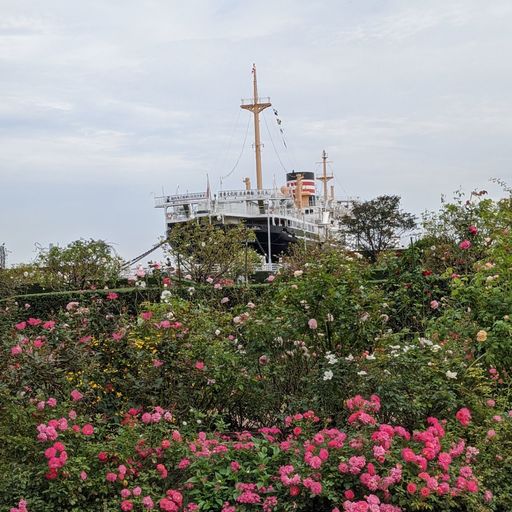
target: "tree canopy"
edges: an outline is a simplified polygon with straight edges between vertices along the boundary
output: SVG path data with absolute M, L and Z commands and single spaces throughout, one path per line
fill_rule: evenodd
M 348 240 L 355 249 L 360 251 L 367 257 L 373 261 L 381 251 L 396 246 L 399 242 L 400 236 L 416 227 L 415 216 L 400 209 L 400 197 L 396 195 L 383 195 L 368 201 L 355 203 L 350 213 L 344 216 L 343 221 Z
M 192 222 L 174 226 L 169 235 L 169 254 L 177 264 L 179 259 L 180 270 L 182 274 L 189 274 L 194 281 L 203 281 L 209 278 L 216 280 L 223 278 L 234 279 L 252 272 L 253 267 L 260 259 L 257 254 L 249 245 L 255 238 L 253 231 L 242 225 L 235 226 L 224 229 L 209 223 Z
M 72 242 L 65 247 L 61 247 L 56 245 L 40 252 L 37 258 L 37 265 L 44 276 L 48 286 L 53 288 L 82 289 L 88 285 L 103 286 L 112 280 L 116 280 L 119 276 L 122 260 L 108 243 L 102 240 L 89 240 L 81 239 Z

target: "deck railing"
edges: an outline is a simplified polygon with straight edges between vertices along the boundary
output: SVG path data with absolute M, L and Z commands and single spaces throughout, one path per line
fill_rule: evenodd
M 220 191 L 217 196 L 220 201 L 247 200 L 259 200 L 278 199 L 282 199 L 286 197 L 275 189 L 250 189 L 248 190 L 232 190 Z
M 168 205 L 176 205 L 204 201 L 208 200 L 208 196 L 206 192 L 198 192 L 196 193 L 189 193 L 177 195 L 171 195 L 155 197 L 155 207 L 162 207 Z

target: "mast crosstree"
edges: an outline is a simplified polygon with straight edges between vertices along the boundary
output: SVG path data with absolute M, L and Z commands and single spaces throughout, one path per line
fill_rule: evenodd
M 322 157 L 322 162 L 316 162 L 318 163 L 322 163 L 322 168 L 323 172 L 321 177 L 317 177 L 316 179 L 323 182 L 323 190 L 324 204 L 324 208 L 327 204 L 328 200 L 328 191 L 327 182 L 333 178 L 333 176 L 327 176 L 327 163 L 332 163 L 327 161 L 328 156 L 325 150 L 323 150 Z
M 258 95 L 257 82 L 256 67 L 254 63 L 252 68 L 253 80 L 253 98 L 246 100 L 242 99 L 241 108 L 252 112 L 254 117 L 255 147 L 256 172 L 257 190 L 263 190 L 261 163 L 261 147 L 259 119 L 259 114 L 265 109 L 271 106 L 270 98 L 260 98 Z

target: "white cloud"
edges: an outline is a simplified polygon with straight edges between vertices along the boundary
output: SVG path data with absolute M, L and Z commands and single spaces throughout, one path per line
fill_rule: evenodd
M 414 3 L 409 2 L 407 7 L 377 18 L 370 17 L 354 27 L 344 28 L 337 32 L 337 42 L 358 42 L 372 40 L 391 42 L 403 42 L 423 32 L 444 26 L 448 30 L 466 25 L 474 16 L 478 15 L 478 9 L 469 2 L 448 3 L 444 2 Z

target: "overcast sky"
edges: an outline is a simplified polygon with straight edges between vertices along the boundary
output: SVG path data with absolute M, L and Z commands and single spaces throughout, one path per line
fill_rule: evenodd
M 36 244 L 66 243 L 79 238 L 100 238 L 112 243 L 122 256 L 130 259 L 147 249 L 163 234 L 163 211 L 153 208 L 153 194 L 206 190 L 206 172 L 215 190 L 224 176 L 223 188 L 243 188 L 242 177 L 254 175 L 252 125 L 240 160 L 244 138 L 251 115 L 239 108 L 240 98 L 251 96 L 251 65 L 257 63 L 260 95 L 270 97 L 284 128 L 286 148 L 271 109 L 262 118 L 264 185 L 283 184 L 285 170 L 317 170 L 323 148 L 328 152 L 336 179 L 337 196 L 348 195 L 369 199 L 381 194 L 400 194 L 404 208 L 417 214 L 439 206 L 441 194 L 484 188 L 500 195 L 488 178 L 498 177 L 512 183 L 512 0 L 261 0 L 254 2 L 238 0 L 0 0 L 0 240 L 9 248 L 8 263 L 32 260 Z

